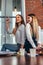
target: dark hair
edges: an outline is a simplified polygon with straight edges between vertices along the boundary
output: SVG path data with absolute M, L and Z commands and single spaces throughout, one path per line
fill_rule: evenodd
M 22 20 L 21 19 L 21 24 L 24 24 L 25 25 L 24 19 L 23 19 L 22 15 L 18 14 L 15 16 L 19 15 L 20 16 Z M 18 23 L 16 23 L 16 27 L 18 27 Z
M 31 16 L 31 17 L 36 15 L 32 13 L 27 15 L 30 16 Z

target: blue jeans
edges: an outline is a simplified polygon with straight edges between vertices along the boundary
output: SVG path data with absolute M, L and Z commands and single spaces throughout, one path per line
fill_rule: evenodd
M 19 44 L 3 44 L 1 51 L 6 51 L 7 49 L 11 51 L 14 51 L 18 52 L 20 48 L 21 44 L 17 43 Z

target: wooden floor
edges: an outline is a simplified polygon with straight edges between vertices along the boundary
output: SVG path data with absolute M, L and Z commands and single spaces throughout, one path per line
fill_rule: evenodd
M 0 56 L 0 65 L 43 65 L 43 55 L 39 55 L 35 57 L 31 57 L 27 55 L 23 56 L 16 55 L 14 56 Z

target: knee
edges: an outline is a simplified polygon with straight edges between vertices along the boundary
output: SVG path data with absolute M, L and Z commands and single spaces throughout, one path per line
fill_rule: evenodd
M 3 44 L 3 47 L 6 47 L 6 44 Z

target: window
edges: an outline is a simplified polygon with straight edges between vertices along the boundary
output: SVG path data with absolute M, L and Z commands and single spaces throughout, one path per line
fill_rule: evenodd
M 15 42 L 15 36 L 13 36 L 7 33 L 6 28 L 6 19 L 5 21 L 6 17 L 8 17 L 10 18 L 10 26 L 9 31 L 12 32 L 12 30 L 15 26 L 15 18 L 17 14 L 21 14 L 21 0 L 15 0 L 17 1 L 13 0 L 0 0 L 0 46 L 4 44 L 9 43 L 10 45 L 10 43 L 14 44 Z M 15 13 L 14 9 L 15 5 L 17 7 L 17 11 Z M 16 1 L 16 5 L 15 3 Z
M 12 32 L 12 30 L 15 27 L 15 17 L 16 17 L 16 14 L 21 14 L 21 6 L 22 6 L 22 14 L 25 20 L 26 19 L 24 16 L 26 15 L 24 14 L 25 12 L 23 13 L 24 10 L 25 10 L 25 6 L 23 4 L 24 4 L 24 2 L 25 0 L 0 0 L 0 46 L 2 46 L 3 44 L 7 44 L 7 43 L 9 44 L 12 43 L 13 44 L 15 43 L 15 36 L 13 35 L 8 34 L 6 30 L 6 17 L 9 17 L 10 18 L 10 27 L 9 27 L 9 31 Z M 14 8 L 16 5 L 17 11 L 15 13 Z M 21 5 L 21 2 L 22 2 L 22 5 Z M 22 5 L 23 5 L 23 6 Z M 1 48 L 1 47 L 0 48 Z
M 0 46 L 1 44 L 1 17 L 0 19 Z M 1 10 L 0 12 L 0 17 L 1 15 Z

